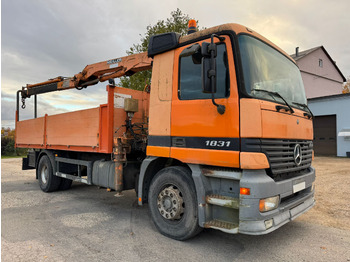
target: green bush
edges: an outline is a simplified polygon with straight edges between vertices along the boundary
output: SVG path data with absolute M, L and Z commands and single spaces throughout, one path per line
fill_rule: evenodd
M 4 156 L 19 156 L 26 155 L 27 151 L 27 149 L 25 148 L 15 148 L 15 142 L 13 138 L 12 137 L 4 136 L 2 137 L 1 138 L 1 155 Z

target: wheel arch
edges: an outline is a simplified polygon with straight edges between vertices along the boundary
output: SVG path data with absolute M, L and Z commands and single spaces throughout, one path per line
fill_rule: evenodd
M 166 167 L 175 166 L 182 166 L 188 169 L 192 175 L 192 169 L 185 163 L 179 160 L 173 158 L 155 157 L 147 157 L 142 163 L 140 173 L 138 180 L 138 204 L 141 205 L 148 202 L 148 193 L 151 181 L 157 173 L 161 170 Z

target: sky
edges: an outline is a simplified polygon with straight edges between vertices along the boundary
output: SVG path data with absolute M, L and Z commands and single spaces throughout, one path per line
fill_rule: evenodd
M 331 1 L 327 0 L 281 0 L 277 1 L 267 0 L 262 1 L 254 0 L 217 0 L 213 1 L 205 0 L 140 1 L 132 0 L 125 1 L 114 0 L 1 0 L 1 126 L 14 128 L 16 100 L 15 99 L 16 91 L 27 84 L 42 82 L 58 76 L 72 76 L 81 71 L 88 64 L 124 56 L 132 45 L 140 42 L 141 36 L 145 34 L 147 26 L 170 17 L 170 13 L 178 8 L 184 13 L 199 21 L 199 26 L 207 28 L 226 23 L 236 23 L 244 25 L 256 31 L 290 54 L 294 53 L 297 46 L 300 51 L 323 45 L 345 77 L 350 77 L 350 18 L 349 14 L 350 4 L 348 0 Z M 75 110 L 96 107 L 106 102 L 105 82 L 88 88 L 83 91 L 73 90 L 50 93 L 38 96 L 38 116 L 55 114 Z M 32 99 L 28 99 L 25 110 L 20 110 L 20 119 L 33 118 Z

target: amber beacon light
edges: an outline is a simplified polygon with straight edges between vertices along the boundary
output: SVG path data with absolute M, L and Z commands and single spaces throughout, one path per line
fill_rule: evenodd
M 196 20 L 192 19 L 193 20 L 189 20 L 188 25 L 188 34 L 191 34 L 196 32 L 197 30 Z

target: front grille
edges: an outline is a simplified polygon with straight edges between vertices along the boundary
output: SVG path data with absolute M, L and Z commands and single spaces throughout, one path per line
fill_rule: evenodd
M 312 153 L 313 145 L 312 141 L 288 140 L 273 140 L 261 139 L 261 147 L 262 151 L 267 155 L 270 163 L 271 171 L 274 175 L 299 171 L 304 170 L 310 167 L 312 159 Z M 302 162 L 298 167 L 294 160 L 294 149 L 296 144 L 299 144 L 301 147 Z
M 286 174 L 291 175 L 296 173 L 300 173 L 308 170 L 311 165 L 312 157 L 313 142 L 309 140 L 287 140 L 265 139 L 245 139 L 242 144 L 242 150 L 253 152 L 261 152 L 265 153 L 269 161 L 270 165 L 270 172 L 273 177 L 280 176 Z M 301 147 L 301 152 L 302 160 L 299 166 L 295 163 L 294 156 L 294 148 L 298 143 Z

